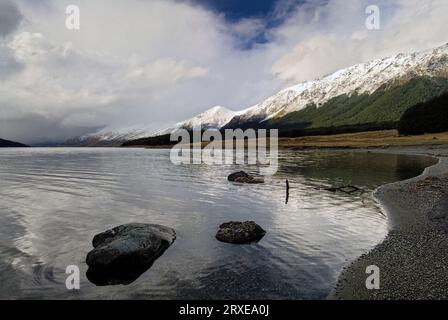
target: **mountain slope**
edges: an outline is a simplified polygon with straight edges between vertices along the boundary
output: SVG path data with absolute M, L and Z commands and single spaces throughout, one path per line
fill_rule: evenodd
M 212 108 L 201 114 L 193 118 L 180 123 L 176 126 L 179 128 L 192 129 L 197 126 L 201 126 L 204 128 L 218 129 L 222 127 L 226 124 L 235 116 L 236 112 L 230 110 L 220 106 L 215 106 L 217 107 Z
M 20 143 L 12 141 L 1 139 L 0 140 L 0 148 L 21 147 L 28 147 L 27 145 Z
M 119 146 L 128 141 L 137 140 L 148 137 L 168 135 L 178 129 L 182 128 L 191 130 L 195 127 L 200 126 L 207 129 L 219 129 L 229 122 L 237 113 L 235 112 L 220 106 L 216 106 L 190 119 L 180 122 L 169 128 L 161 130 L 155 130 L 154 128 L 142 126 L 135 126 L 127 128 L 105 128 L 97 132 L 74 138 L 69 140 L 64 143 L 64 146 L 89 147 L 110 147 Z
M 414 134 L 436 133 L 448 131 L 448 93 L 447 93 L 424 103 L 421 103 L 407 110 L 399 122 L 398 129 L 401 134 Z
M 120 142 L 148 137 L 168 135 L 174 130 L 180 128 L 190 129 L 200 124 L 204 128 L 227 129 L 246 128 L 277 128 L 282 131 L 295 130 L 337 129 L 341 130 L 359 130 L 395 127 L 406 110 L 417 104 L 430 100 L 448 91 L 448 44 L 435 49 L 407 54 L 401 54 L 356 65 L 336 72 L 321 79 L 305 82 L 281 91 L 258 104 L 242 111 L 236 112 L 220 107 L 215 107 L 195 117 L 177 124 L 167 129 L 157 131 L 132 129 L 113 132 L 102 131 L 88 136 L 92 143 L 111 141 L 115 144 Z
M 351 96 L 343 95 L 334 98 L 325 103 L 320 108 L 313 104 L 299 111 L 290 113 L 283 117 L 269 120 L 263 125 L 270 128 L 279 128 L 285 130 L 327 128 L 372 124 L 376 124 L 381 126 L 371 128 L 374 129 L 382 129 L 391 128 L 391 126 L 382 127 L 381 124 L 393 124 L 397 123 L 406 111 L 417 104 L 422 103 L 439 96 L 448 91 L 448 79 L 437 77 L 416 77 L 402 84 L 384 85 L 371 94 L 365 93 L 361 94 L 355 93 Z
M 238 116 L 234 117 L 226 127 L 231 128 L 252 126 L 263 123 L 272 119 L 280 119 L 293 112 L 298 112 L 312 106 L 319 109 L 335 98 L 345 99 L 358 96 L 367 97 L 375 93 L 404 85 L 413 79 L 422 77 L 427 78 L 435 77 L 444 79 L 448 78 L 448 44 L 435 49 L 411 54 L 400 54 L 390 57 L 356 65 L 336 72 L 322 79 L 302 83 L 284 90 L 253 107 Z M 302 125 L 307 119 L 300 119 L 293 117 Z M 292 122 L 293 118 L 286 118 L 285 121 Z M 280 125 L 279 121 L 272 122 Z
M 105 128 L 99 131 L 81 136 L 66 141 L 60 146 L 77 147 L 114 147 L 122 145 L 125 141 L 134 140 L 154 135 L 158 135 L 158 132 L 153 129 L 142 126 L 133 126 L 135 127 L 113 128 Z
M 234 117 L 239 113 L 235 112 L 221 106 L 216 106 L 192 118 L 176 124 L 174 127 L 164 130 L 157 132 L 158 135 L 169 134 L 177 129 L 185 129 L 190 130 L 196 127 L 200 126 L 204 129 L 219 129 L 228 123 Z

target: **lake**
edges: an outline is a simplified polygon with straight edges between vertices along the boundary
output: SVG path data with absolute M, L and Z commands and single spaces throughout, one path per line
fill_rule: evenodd
M 257 174 L 257 166 L 218 166 L 194 165 L 174 166 L 169 160 L 169 150 L 56 148 L 29 148 L 25 149 L 0 149 L 0 298 L 65 299 L 324 299 L 330 292 L 342 268 L 381 241 L 387 233 L 387 219 L 370 195 L 380 185 L 417 176 L 428 166 L 435 164 L 435 159 L 400 155 L 329 151 L 305 152 L 279 151 L 279 172 L 259 185 L 235 185 L 227 181 L 228 174 L 241 169 Z M 85 257 L 92 248 L 91 241 L 94 235 L 112 227 L 131 222 L 163 224 L 177 231 L 177 240 L 150 268 L 130 285 L 96 286 L 87 279 Z M 266 230 L 267 234 L 258 244 L 239 246 L 219 242 L 214 238 L 219 224 L 234 220 L 254 220 Z M 78 265 L 81 271 L 81 290 L 68 291 L 65 286 L 67 265 Z M 366 189 L 365 193 L 326 192 L 324 187 L 352 185 Z M 289 201 L 285 204 L 285 181 L 288 177 L 291 187 Z

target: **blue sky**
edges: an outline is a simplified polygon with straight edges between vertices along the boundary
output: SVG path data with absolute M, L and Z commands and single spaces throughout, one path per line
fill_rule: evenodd
M 233 23 L 247 19 L 258 19 L 264 22 L 264 30 L 262 30 L 251 37 L 242 37 L 239 42 L 239 47 L 244 50 L 252 49 L 254 45 L 269 42 L 266 36 L 266 32 L 273 28 L 277 27 L 282 24 L 287 17 L 289 12 L 292 12 L 295 7 L 306 1 L 304 0 L 190 0 L 194 3 L 204 7 L 224 16 L 226 20 Z M 315 0 L 315 2 L 321 2 L 324 0 Z M 279 12 L 281 8 L 281 13 Z
M 227 19 L 232 20 L 238 20 L 243 18 L 262 17 L 266 17 L 270 15 L 276 4 L 280 0 L 212 0 L 193 0 L 197 3 L 205 6 L 218 12 L 225 14 Z

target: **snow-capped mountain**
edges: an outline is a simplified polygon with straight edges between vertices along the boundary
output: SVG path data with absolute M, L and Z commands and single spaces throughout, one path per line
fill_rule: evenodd
M 177 127 L 191 129 L 198 126 L 202 126 L 204 128 L 218 129 L 222 127 L 230 121 L 237 113 L 235 112 L 220 106 L 216 106 L 199 115 L 195 117 L 185 121 L 178 124 L 177 123 Z
M 120 142 L 153 136 L 168 134 L 179 128 L 191 129 L 200 125 L 204 128 L 240 127 L 246 124 L 257 125 L 275 119 L 280 119 L 290 114 L 304 109 L 311 104 L 319 108 L 332 99 L 344 95 L 351 96 L 355 94 L 371 94 L 383 86 L 392 86 L 407 82 L 417 77 L 431 77 L 448 78 L 448 43 L 435 49 L 414 53 L 405 54 L 401 53 L 393 56 L 355 65 L 338 71 L 323 78 L 298 84 L 281 91 L 256 105 L 238 112 L 232 111 L 220 106 L 210 109 L 194 117 L 163 130 L 152 130 L 148 128 L 137 127 L 115 130 L 104 129 L 98 132 L 81 137 L 83 139 Z
M 349 95 L 367 93 L 372 93 L 385 84 L 392 84 L 399 81 L 406 81 L 415 76 L 448 77 L 448 44 L 445 45 L 435 49 L 417 53 L 407 54 L 401 53 L 391 57 L 371 61 L 340 70 L 321 79 L 305 82 L 286 89 L 258 104 L 248 109 L 243 113 L 239 115 L 239 119 L 234 119 L 241 123 L 247 121 L 263 121 L 274 118 L 278 118 L 292 112 L 301 110 L 312 103 L 318 107 L 331 99 L 345 94 Z
M 89 147 L 91 146 L 96 147 L 108 147 L 119 146 L 125 142 L 125 141 L 134 140 L 154 135 L 158 135 L 158 131 L 151 126 L 141 126 L 135 125 L 137 126 L 113 128 L 115 127 L 107 127 L 98 131 L 71 139 L 62 144 L 64 146 Z
M 226 125 L 234 117 L 240 113 L 228 109 L 221 106 L 216 106 L 192 118 L 176 124 L 176 125 L 170 128 L 163 130 L 157 132 L 158 135 L 169 134 L 177 129 L 192 129 L 199 126 L 203 129 L 219 129 Z
M 136 126 L 117 128 L 107 127 L 96 132 L 84 135 L 70 140 L 65 144 L 79 146 L 115 146 L 120 145 L 126 141 L 135 140 L 147 137 L 169 134 L 178 129 L 192 129 L 199 126 L 204 129 L 220 129 L 232 119 L 239 112 L 235 112 L 220 106 L 216 106 L 194 117 L 176 124 L 166 129 L 156 129 L 152 126 L 136 125 Z
M 136 126 L 132 126 L 134 127 L 118 128 L 119 129 L 106 128 L 94 133 L 85 135 L 80 137 L 80 140 L 86 140 L 94 138 L 98 139 L 100 141 L 115 141 L 113 140 L 121 141 L 131 139 L 137 139 L 145 137 L 151 135 L 157 134 L 157 131 L 151 128 L 147 128 Z

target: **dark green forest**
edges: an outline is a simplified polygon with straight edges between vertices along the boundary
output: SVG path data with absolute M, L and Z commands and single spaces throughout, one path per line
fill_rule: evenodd
M 438 97 L 424 103 L 420 103 L 406 111 L 400 121 L 398 127 L 400 134 L 415 135 L 429 133 L 436 133 L 448 131 L 448 92 Z

